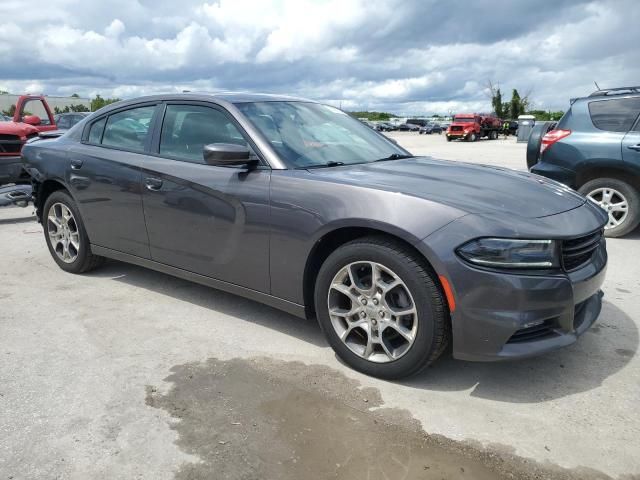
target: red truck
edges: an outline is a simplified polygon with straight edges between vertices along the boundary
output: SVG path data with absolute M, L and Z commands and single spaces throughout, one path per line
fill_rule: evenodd
M 502 127 L 502 121 L 497 117 L 490 115 L 474 113 L 468 114 L 456 114 L 451 124 L 448 128 L 446 134 L 447 142 L 456 139 L 462 139 L 473 142 L 480 138 L 486 137 L 492 140 L 497 139 Z
M 23 170 L 20 158 L 20 151 L 27 140 L 33 137 L 37 137 L 40 132 L 51 131 L 57 129 L 52 112 L 47 103 L 44 96 L 34 95 L 23 95 L 17 100 L 12 121 L 6 121 L 0 122 L 0 186 L 11 183 L 29 183 L 30 179 L 27 173 Z

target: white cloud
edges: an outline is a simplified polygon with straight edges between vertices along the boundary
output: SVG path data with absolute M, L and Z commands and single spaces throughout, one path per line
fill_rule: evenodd
M 531 92 L 536 107 L 565 109 L 569 98 L 591 92 L 594 80 L 605 86 L 635 83 L 640 75 L 636 49 L 640 39 L 640 11 L 632 0 L 591 1 L 581 5 L 569 0 L 556 0 L 553 15 L 524 3 L 508 3 L 496 11 L 491 0 L 478 0 L 467 9 L 453 10 L 442 0 L 277 0 L 272 2 L 243 0 L 180 0 L 85 2 L 78 0 L 49 0 L 25 16 L 22 1 L 3 0 L 0 28 L 0 52 L 7 67 L 0 72 L 0 88 L 21 92 L 36 87 L 50 94 L 114 95 L 124 97 L 167 91 L 218 89 L 284 92 L 340 103 L 347 108 L 368 108 L 401 112 L 447 112 L 451 110 L 485 110 L 489 108 L 484 88 L 489 79 L 499 83 L 508 97 L 512 88 Z

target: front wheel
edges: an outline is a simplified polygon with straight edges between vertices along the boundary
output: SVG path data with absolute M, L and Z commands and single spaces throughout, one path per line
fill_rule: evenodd
M 79 212 L 74 201 L 66 191 L 60 190 L 52 193 L 46 200 L 43 210 L 44 214 L 42 220 L 46 243 L 53 258 L 60 268 L 70 273 L 83 273 L 91 270 L 103 263 L 104 258 L 92 254 L 87 234 Z
M 399 378 L 414 374 L 434 362 L 446 347 L 449 340 L 448 314 L 443 296 L 434 274 L 424 261 L 401 244 L 381 237 L 367 237 L 345 244 L 329 256 L 322 266 L 318 275 L 315 292 L 315 306 L 320 325 L 335 353 L 351 367 L 366 374 L 387 379 Z
M 608 215 L 608 221 L 605 227 L 605 236 L 610 237 L 621 237 L 633 231 L 640 223 L 640 195 L 637 190 L 625 182 L 617 179 L 607 178 L 598 178 L 590 181 L 581 186 L 578 191 L 605 210 Z
M 467 138 L 469 142 L 475 142 L 477 139 L 477 135 L 475 133 L 470 133 Z

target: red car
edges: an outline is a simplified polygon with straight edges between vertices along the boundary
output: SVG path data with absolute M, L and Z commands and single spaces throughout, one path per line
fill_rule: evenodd
M 52 112 L 43 96 L 29 95 L 23 95 L 18 99 L 12 121 L 0 121 L 0 186 L 11 183 L 21 183 L 30 181 L 28 174 L 23 169 L 20 160 L 21 149 L 28 139 L 37 136 L 41 132 L 49 131 L 57 129 Z

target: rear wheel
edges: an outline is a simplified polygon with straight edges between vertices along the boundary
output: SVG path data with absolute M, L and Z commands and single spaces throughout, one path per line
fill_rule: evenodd
M 318 275 L 315 292 L 315 304 L 319 322 L 330 344 L 338 356 L 353 368 L 366 374 L 387 379 L 400 378 L 416 373 L 437 359 L 449 342 L 448 316 L 442 294 L 433 273 L 424 262 L 400 243 L 380 237 L 367 237 L 345 244 L 327 258 Z
M 92 254 L 87 234 L 79 212 L 75 203 L 69 194 L 63 189 L 52 193 L 45 202 L 42 221 L 46 243 L 53 258 L 60 268 L 70 273 L 82 273 L 92 270 L 103 263 L 104 258 Z
M 496 130 L 492 130 L 490 133 L 489 138 L 491 140 L 496 140 L 498 137 L 498 132 Z
M 608 222 L 605 228 L 605 235 L 608 237 L 621 237 L 633 231 L 640 223 L 640 196 L 638 192 L 635 188 L 623 181 L 617 179 L 607 178 L 600 178 L 589 181 L 579 188 L 579 192 L 598 205 L 606 211 L 608 215 Z

